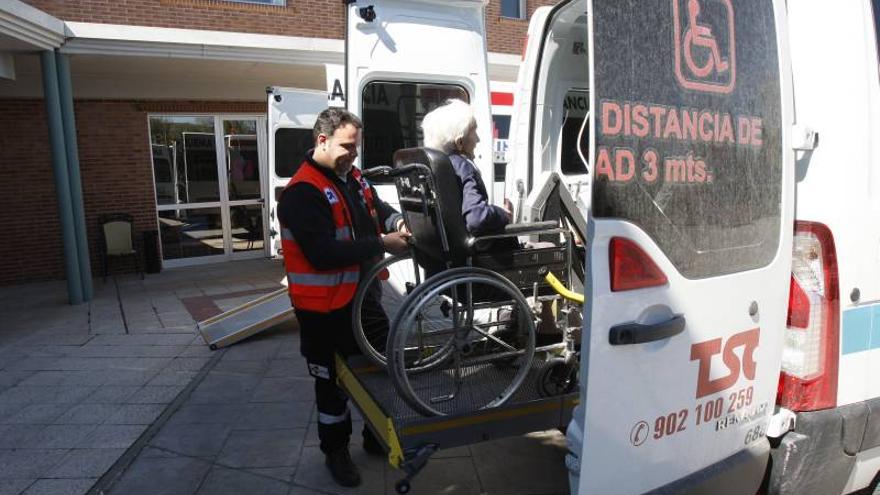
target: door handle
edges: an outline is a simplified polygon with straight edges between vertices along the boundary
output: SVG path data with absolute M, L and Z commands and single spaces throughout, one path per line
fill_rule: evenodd
M 625 345 L 645 343 L 660 340 L 674 336 L 680 333 L 684 330 L 686 322 L 684 315 L 677 315 L 670 319 L 661 323 L 649 324 L 629 323 L 617 325 L 610 329 L 609 339 L 610 345 Z

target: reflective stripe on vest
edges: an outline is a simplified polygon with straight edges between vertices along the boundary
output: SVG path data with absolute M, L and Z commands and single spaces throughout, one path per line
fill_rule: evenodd
M 282 224 L 282 248 L 288 282 L 288 289 L 294 308 L 325 313 L 343 307 L 351 301 L 356 290 L 359 277 L 359 265 L 354 265 L 328 270 L 317 270 L 305 257 L 291 230 Z M 351 241 L 354 237 L 352 218 L 343 195 L 332 180 L 306 160 L 288 184 L 287 188 L 301 182 L 309 183 L 323 193 L 335 224 L 334 239 L 341 241 Z M 362 187 L 361 193 L 369 213 L 375 220 L 378 216 L 374 207 L 372 191 L 357 169 L 352 169 L 352 176 Z
M 359 271 L 347 271 L 340 273 L 288 273 L 287 276 L 289 284 L 294 285 L 299 285 L 317 287 L 333 287 L 345 283 L 357 283 L 359 278 Z

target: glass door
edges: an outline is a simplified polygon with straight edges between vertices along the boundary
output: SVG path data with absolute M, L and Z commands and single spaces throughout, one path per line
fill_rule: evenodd
M 261 164 L 263 160 L 264 126 L 259 125 L 258 118 L 222 118 L 222 143 L 218 143 L 218 148 L 222 149 L 226 187 L 224 211 L 228 216 L 230 228 L 225 233 L 229 254 L 235 258 L 262 256 L 265 251 L 266 227 L 265 229 L 263 188 L 261 181 Z
M 264 117 L 233 117 L 164 115 L 149 117 L 152 157 L 163 263 L 166 268 L 210 262 L 264 256 L 266 251 L 261 165 L 265 160 L 265 142 Z

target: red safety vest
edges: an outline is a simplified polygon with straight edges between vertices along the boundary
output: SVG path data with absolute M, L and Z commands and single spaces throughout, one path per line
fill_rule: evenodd
M 288 283 L 288 291 L 294 308 L 324 313 L 341 308 L 351 301 L 356 291 L 359 278 L 359 268 L 357 264 L 330 270 L 317 270 L 307 259 L 287 226 L 282 224 L 282 247 Z M 351 215 L 345 202 L 345 198 L 331 179 L 306 160 L 288 184 L 285 189 L 302 182 L 311 184 L 324 194 L 333 217 L 335 228 L 335 238 L 341 241 L 352 240 L 354 231 Z M 380 235 L 378 214 L 374 206 L 372 191 L 358 169 L 353 168 L 351 175 L 360 185 L 364 201 Z

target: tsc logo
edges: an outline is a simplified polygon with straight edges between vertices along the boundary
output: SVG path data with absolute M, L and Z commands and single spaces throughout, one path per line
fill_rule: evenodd
M 695 344 L 691 348 L 691 361 L 699 360 L 699 367 L 696 394 L 696 399 L 725 390 L 733 386 L 739 380 L 740 372 L 749 380 L 754 380 L 757 364 L 754 359 L 754 352 L 759 343 L 760 329 L 756 328 L 731 336 L 723 346 L 722 360 L 728 371 L 727 375 L 710 380 L 711 368 L 713 357 L 722 352 L 722 338 L 715 339 Z M 742 359 L 738 357 L 735 351 L 742 348 Z
M 676 79 L 681 86 L 687 89 L 704 92 L 728 94 L 734 90 L 736 75 L 736 60 L 733 0 L 672 0 L 673 5 L 675 72 Z

